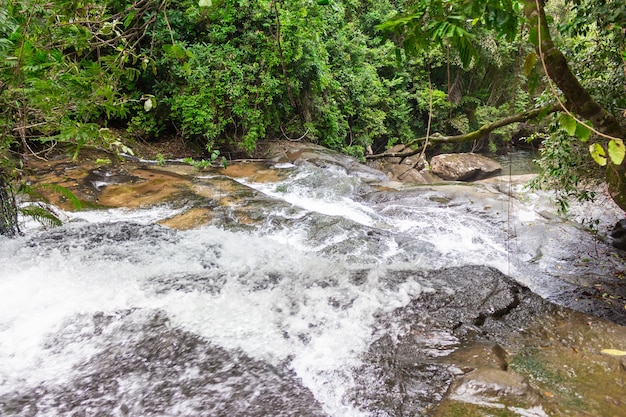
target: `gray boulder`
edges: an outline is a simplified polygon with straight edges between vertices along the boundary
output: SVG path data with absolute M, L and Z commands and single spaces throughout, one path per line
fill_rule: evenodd
M 446 180 L 459 181 L 472 181 L 487 178 L 498 174 L 502 169 L 501 164 L 485 156 L 472 153 L 458 153 L 456 154 L 444 154 L 438 155 L 432 158 L 430 164 L 432 173 Z

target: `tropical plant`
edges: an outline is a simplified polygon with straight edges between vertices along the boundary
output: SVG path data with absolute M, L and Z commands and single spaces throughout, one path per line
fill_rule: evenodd
M 608 166 L 607 178 L 613 198 L 622 208 L 626 210 L 626 165 L 624 161 L 624 141 L 626 129 L 615 113 L 611 113 L 611 106 L 603 107 L 600 103 L 607 100 L 596 100 L 584 86 L 568 64 L 567 59 L 553 38 L 550 29 L 552 20 L 548 19 L 544 2 L 536 0 L 485 0 L 470 2 L 451 0 L 427 0 L 414 6 L 407 12 L 384 24 L 381 28 L 393 31 L 408 52 L 418 51 L 430 42 L 450 46 L 457 50 L 461 61 L 466 67 L 472 64 L 478 55 L 475 45 L 475 34 L 468 29 L 470 25 L 479 27 L 509 38 L 516 36 L 521 16 L 527 28 L 528 41 L 537 49 L 526 58 L 524 68 L 528 74 L 539 61 L 548 78 L 553 97 L 559 104 L 558 110 L 565 112 L 567 116 L 560 119 L 562 127 L 570 136 L 574 135 L 584 141 L 589 139 L 591 130 L 597 138 L 589 147 L 590 154 L 599 164 Z M 611 36 L 612 41 L 611 55 L 626 63 L 624 44 L 624 6 L 612 1 L 597 3 L 589 1 L 574 2 L 572 23 L 584 19 L 581 12 L 593 10 L 596 21 L 586 23 L 580 31 L 588 34 L 597 31 Z M 605 25 L 598 28 L 598 23 Z

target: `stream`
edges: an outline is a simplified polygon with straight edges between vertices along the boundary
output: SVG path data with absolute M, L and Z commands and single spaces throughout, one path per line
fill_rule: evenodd
M 626 320 L 623 256 L 577 223 L 557 216 L 548 196 L 525 193 L 522 186 L 499 179 L 474 184 L 452 183 L 418 186 L 388 184 L 384 175 L 343 156 L 307 149 L 294 160 L 278 160 L 199 172 L 176 164 L 164 167 L 139 162 L 118 168 L 87 167 L 84 173 L 66 161 L 36 173 L 44 180 L 76 185 L 75 192 L 92 197 L 99 207 L 74 212 L 58 203 L 65 225 L 48 230 L 26 222 L 24 236 L 14 239 L 0 238 L 0 416 L 300 416 L 358 417 L 399 416 L 626 416 Z

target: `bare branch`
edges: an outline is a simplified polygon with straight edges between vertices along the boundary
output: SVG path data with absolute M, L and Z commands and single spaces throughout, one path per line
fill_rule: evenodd
M 542 108 L 530 110 L 513 116 L 508 117 L 486 125 L 484 125 L 477 130 L 466 134 L 450 136 L 433 135 L 425 137 L 418 138 L 405 145 L 402 152 L 389 153 L 385 152 L 379 154 L 367 155 L 365 159 L 372 159 L 372 160 L 390 157 L 398 157 L 402 158 L 415 155 L 421 151 L 421 147 L 415 150 L 409 148 L 418 143 L 429 141 L 430 144 L 439 143 L 459 143 L 471 141 L 481 138 L 493 131 L 499 128 L 515 123 L 521 122 L 535 118 L 542 114 L 550 114 L 562 110 L 559 104 L 554 104 Z M 405 152 L 408 148 L 410 150 Z

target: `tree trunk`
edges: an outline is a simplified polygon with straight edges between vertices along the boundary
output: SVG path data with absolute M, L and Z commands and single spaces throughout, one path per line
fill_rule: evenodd
M 20 234 L 17 213 L 17 206 L 15 198 L 9 184 L 6 180 L 1 170 L 0 173 L 0 235 L 9 236 L 15 236 Z
M 544 0 L 524 0 L 524 12 L 531 28 L 531 33 L 537 33 L 536 51 L 543 59 L 548 76 L 562 92 L 566 99 L 565 105 L 570 112 L 590 121 L 595 129 L 602 134 L 623 140 L 626 139 L 626 128 L 622 126 L 617 118 L 603 108 L 594 100 L 572 72 L 565 57 L 560 50 L 556 48 L 551 37 L 544 9 Z M 607 169 L 607 180 L 612 198 L 626 212 L 626 162 L 616 166 L 609 161 Z

